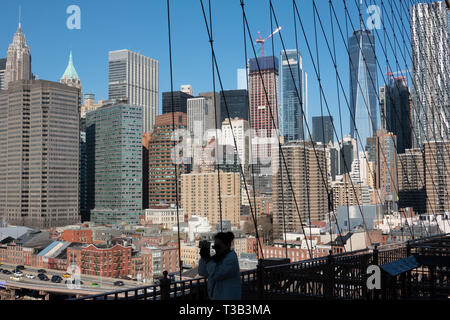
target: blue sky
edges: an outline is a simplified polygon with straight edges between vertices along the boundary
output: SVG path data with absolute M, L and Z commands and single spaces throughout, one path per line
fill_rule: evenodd
M 98 99 L 107 99 L 108 51 L 122 49 L 138 51 L 159 61 L 159 79 L 160 93 L 170 89 L 166 0 L 133 0 L 121 1 L 91 0 L 9 0 L 2 4 L 2 18 L 0 22 L 0 57 L 4 57 L 18 24 L 18 6 L 22 5 L 22 26 L 31 50 L 33 65 L 33 72 L 43 79 L 57 81 L 65 70 L 70 50 L 73 51 L 74 63 L 83 85 L 83 92 L 94 92 Z M 174 90 L 178 89 L 181 84 L 192 84 L 195 93 L 212 91 L 210 49 L 199 0 L 171 0 L 173 66 L 174 72 Z M 215 45 L 216 53 L 225 89 L 236 89 L 236 69 L 245 66 L 243 43 L 242 15 L 239 0 L 212 0 Z M 321 74 L 328 102 L 337 126 L 338 112 L 335 76 L 333 66 L 321 30 L 318 29 Z M 252 35 L 255 40 L 258 30 L 264 36 L 271 33 L 268 0 L 246 0 L 246 9 Z M 299 29 L 298 39 L 305 69 L 309 77 L 309 117 L 320 115 L 319 91 L 315 74 L 303 35 Z M 292 2 L 288 0 L 273 0 L 286 49 L 295 48 Z M 314 28 L 312 1 L 297 1 L 313 54 L 315 59 Z M 340 73 L 347 93 L 348 89 L 348 58 L 341 38 L 336 28 L 337 53 Z M 69 30 L 66 26 L 67 15 L 66 8 L 73 3 L 81 7 L 81 30 Z M 331 33 L 328 1 L 318 0 L 316 2 L 329 37 Z M 348 4 L 354 26 L 358 26 L 358 11 L 356 5 L 359 1 L 348 0 Z M 344 134 L 349 132 L 349 114 L 344 101 L 342 105 Z M 345 22 L 342 1 L 336 0 L 335 6 L 343 27 Z M 275 41 L 274 52 L 278 57 L 282 48 L 279 35 Z M 272 43 L 268 40 L 265 51 L 267 56 L 272 53 Z M 248 55 L 253 58 L 253 52 L 249 43 Z M 366 1 L 364 9 L 374 1 Z M 378 82 L 383 81 L 379 71 Z M 384 60 L 379 62 L 385 68 Z M 365 19 L 370 16 L 364 12 Z M 382 53 L 378 45 L 376 50 Z

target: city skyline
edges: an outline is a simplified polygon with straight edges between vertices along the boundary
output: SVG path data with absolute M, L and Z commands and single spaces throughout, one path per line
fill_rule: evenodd
M 164 4 L 134 2 L 135 6 L 125 7 L 125 13 L 137 15 L 137 19 L 114 26 L 100 17 L 96 17 L 92 12 L 103 12 L 106 7 L 113 17 L 120 11 L 115 4 L 111 4 L 100 1 L 96 3 L 80 2 L 82 24 L 80 30 L 68 30 L 65 24 L 68 15 L 64 11 L 69 5 L 69 1 L 62 1 L 45 12 L 42 21 L 36 19 L 34 12 L 40 12 L 47 8 L 45 4 L 39 6 L 26 0 L 21 3 L 9 0 L 4 9 L 11 13 L 0 25 L 0 45 L 0 58 L 6 55 L 7 46 L 17 25 L 18 6 L 22 4 L 22 25 L 31 49 L 35 74 L 42 79 L 57 80 L 67 64 L 67 54 L 72 50 L 78 73 L 83 82 L 83 93 L 94 93 L 99 101 L 108 99 L 108 51 L 127 49 L 159 61 L 159 109 L 156 114 L 162 114 L 162 92 L 170 91 L 168 52 L 166 37 L 166 30 L 155 35 L 155 39 L 142 41 L 145 30 L 164 26 L 168 23 L 159 15 L 155 15 L 152 23 L 138 18 L 142 16 L 141 11 L 158 12 L 166 9 Z M 205 61 L 211 60 L 206 30 L 201 22 L 191 17 L 172 30 L 174 92 L 183 84 L 192 83 L 195 92 L 210 92 L 212 79 L 210 67 Z M 226 37 L 222 27 L 228 21 L 221 18 L 216 22 L 215 49 L 225 90 L 237 89 L 236 70 L 245 66 L 244 51 L 232 48 L 242 48 L 243 44 L 241 22 L 225 27 L 226 34 L 233 33 L 234 37 Z M 305 41 L 299 36 L 299 51 L 304 53 L 303 62 L 305 71 L 309 73 L 310 86 L 308 92 L 311 110 L 318 103 L 320 96 L 313 64 L 309 56 Z M 249 11 L 249 18 L 254 27 L 251 31 L 254 41 L 257 37 L 257 31 L 267 35 L 270 31 L 269 16 L 262 20 L 257 16 L 261 13 L 256 0 L 246 1 Z M 292 12 L 279 5 L 280 18 L 290 23 L 283 23 L 283 37 L 286 42 L 286 49 L 296 48 L 295 41 L 289 35 L 293 33 Z M 238 0 L 235 6 L 212 1 L 213 9 L 236 22 L 242 19 Z M 173 20 L 188 10 L 201 19 L 201 6 L 195 1 L 198 8 L 189 6 L 186 1 L 173 5 Z M 41 45 L 49 45 L 48 40 L 35 32 L 33 26 L 38 23 L 48 32 L 48 37 L 56 37 L 62 40 L 52 45 L 53 50 L 49 54 L 40 50 Z M 338 118 L 334 83 L 325 81 L 321 84 L 333 99 L 329 100 L 332 117 Z M 325 44 L 319 42 L 321 64 L 332 66 Z M 187 65 L 180 53 L 191 47 L 200 48 L 191 57 L 192 61 Z M 283 51 L 278 38 L 274 49 L 267 43 L 266 53 Z M 347 56 L 346 48 L 337 43 L 337 59 Z M 181 31 L 184 28 L 195 30 L 196 37 L 184 38 Z M 353 18 L 358 16 L 358 8 L 350 4 L 348 9 Z M 349 119 L 344 117 L 343 125 L 346 130 L 343 135 L 348 134 L 350 126 Z M 255 58 L 251 46 L 247 41 L 249 58 Z M 346 83 L 345 66 L 338 66 Z M 312 12 L 312 5 L 306 2 L 303 9 Z M 326 4 L 317 3 L 319 10 L 327 8 Z M 305 23 L 312 23 L 312 17 L 305 16 Z M 308 121 L 319 113 L 309 112 Z M 364 18 L 370 17 L 364 8 Z M 337 14 L 345 14 L 337 7 Z M 358 18 L 352 24 L 359 25 Z M 347 107 L 342 106 L 344 111 L 348 113 Z M 260 54 L 256 45 L 256 55 Z M 195 73 L 191 66 L 196 65 Z M 216 92 L 221 90 L 216 85 Z M 48 65 L 49 58 L 53 62 Z M 89 50 L 83 50 L 87 45 Z
M 0 300 L 129 300 L 248 300 L 357 299 L 372 300 L 447 299 L 450 295 L 447 269 L 450 232 L 450 128 L 450 53 L 449 33 L 450 1 L 426 4 L 389 2 L 305 1 L 268 0 L 265 6 L 261 0 L 98 1 L 46 0 L 7 0 L 6 13 L 18 6 L 18 18 L 8 13 L 0 24 Z

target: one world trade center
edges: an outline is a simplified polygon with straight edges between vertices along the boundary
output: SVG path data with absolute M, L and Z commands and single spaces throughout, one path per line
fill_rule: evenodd
M 377 77 L 375 47 L 375 36 L 368 30 L 356 30 L 349 40 L 350 88 L 350 106 L 351 110 L 350 127 L 350 136 L 358 141 L 357 145 L 362 144 L 365 148 L 367 138 L 373 136 L 378 128 L 377 95 Z

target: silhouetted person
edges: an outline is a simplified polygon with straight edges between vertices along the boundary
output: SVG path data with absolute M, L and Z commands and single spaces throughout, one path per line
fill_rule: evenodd
M 199 275 L 204 276 L 208 278 L 207 285 L 209 298 L 213 300 L 241 300 L 241 281 L 240 272 L 237 254 L 231 248 L 231 244 L 234 238 L 233 232 L 220 232 L 214 236 L 215 242 L 213 248 L 216 252 L 214 256 L 210 256 L 209 242 L 202 241 L 200 244 L 200 254 L 201 258 L 199 262 Z

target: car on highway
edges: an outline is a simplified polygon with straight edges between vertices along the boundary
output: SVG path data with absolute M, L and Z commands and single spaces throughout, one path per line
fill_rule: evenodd
M 72 279 L 67 279 L 66 281 L 65 279 L 65 284 L 70 284 L 70 283 L 75 285 L 76 284 L 77 284 L 77 281 L 74 279 L 70 280 Z M 79 280 L 78 280 L 79 282 L 78 283 L 81 285 L 83 285 L 83 281 Z
M 3 273 L 8 275 L 12 274 L 12 272 L 6 269 L 5 269 L 1 271 L 3 272 Z
M 34 279 L 36 277 L 34 275 L 30 274 L 26 274 L 26 278 L 30 279 Z
M 40 273 L 39 275 L 38 273 L 38 278 L 42 281 L 49 281 L 49 278 L 44 274 Z
M 64 278 L 70 278 L 71 276 L 71 274 L 66 273 L 61 276 Z
M 124 282 L 122 281 L 115 281 L 114 284 L 116 286 L 123 286 L 124 284 Z
M 14 276 L 17 277 L 23 277 L 23 273 L 19 271 L 16 270 L 14 273 Z
M 97 283 L 91 283 L 90 286 L 93 287 L 99 287 L 99 284 Z
M 62 280 L 62 278 L 58 275 L 53 275 L 51 279 L 52 282 L 56 283 L 60 283 Z
M 16 268 L 16 270 L 25 270 L 25 267 L 22 265 L 17 265 Z
M 44 269 L 38 269 L 37 272 L 41 274 L 47 273 L 46 272 L 46 270 Z
M 11 276 L 10 279 L 16 281 L 21 281 L 21 278 L 19 277 Z

